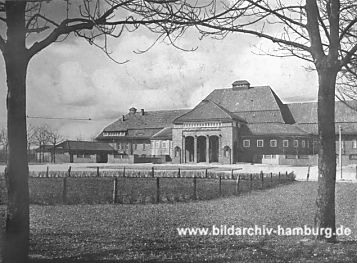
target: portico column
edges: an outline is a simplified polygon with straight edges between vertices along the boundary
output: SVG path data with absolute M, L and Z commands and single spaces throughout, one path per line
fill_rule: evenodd
M 218 147 L 218 159 L 219 163 L 221 163 L 223 154 L 222 153 L 223 149 L 222 148 L 222 136 L 223 135 L 219 134 Z
M 186 140 L 184 134 L 182 137 L 182 146 L 181 148 L 182 150 L 181 156 L 182 160 L 181 158 L 180 163 L 186 163 L 186 147 L 185 149 Z
M 195 134 L 194 139 L 194 161 L 193 159 L 194 163 L 197 163 L 197 137 Z
M 206 162 L 209 163 L 210 162 L 209 157 L 210 156 L 209 153 L 209 135 L 207 135 L 206 138 Z

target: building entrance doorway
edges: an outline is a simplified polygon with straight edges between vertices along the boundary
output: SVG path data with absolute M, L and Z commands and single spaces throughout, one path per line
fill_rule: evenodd
M 206 145 L 206 137 L 204 136 L 199 136 L 197 139 L 197 162 L 206 162 L 206 150 L 207 152 Z
M 192 136 L 189 136 L 185 137 L 185 154 L 184 161 L 185 163 L 189 162 L 193 162 L 194 160 L 194 138 Z
M 210 136 L 209 139 L 209 162 L 218 162 L 219 150 L 219 140 L 218 136 Z

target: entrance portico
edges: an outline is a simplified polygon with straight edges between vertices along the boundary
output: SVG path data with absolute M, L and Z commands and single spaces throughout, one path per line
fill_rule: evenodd
M 180 158 L 176 156 L 173 158 L 173 162 L 194 163 L 231 163 L 237 161 L 237 150 L 229 154 L 224 154 L 224 149 L 233 149 L 238 140 L 239 129 L 245 120 L 229 112 L 221 106 L 209 100 L 204 100 L 191 111 L 174 120 L 174 126 L 172 131 L 174 147 L 182 149 Z
M 186 163 L 198 163 L 203 162 L 210 163 L 219 161 L 220 151 L 221 147 L 220 146 L 220 140 L 218 139 L 222 137 L 222 134 L 212 135 L 203 135 L 197 134 L 193 132 L 185 132 L 184 139 L 184 149 L 182 159 Z

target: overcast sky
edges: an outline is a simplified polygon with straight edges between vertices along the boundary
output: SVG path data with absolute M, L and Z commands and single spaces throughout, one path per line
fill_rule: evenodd
M 273 47 L 269 42 L 239 34 L 230 35 L 223 40 L 204 39 L 200 41 L 192 34 L 181 39 L 179 45 L 188 49 L 198 47 L 195 52 L 185 52 L 164 43 L 158 43 L 149 51 L 140 55 L 133 53 L 151 45 L 155 36 L 141 32 L 135 32 L 126 34 L 111 43 L 112 56 L 121 61 L 130 60 L 129 62 L 119 65 L 108 59 L 103 52 L 81 39 L 72 40 L 54 44 L 33 58 L 29 66 L 27 82 L 28 97 L 27 101 L 28 115 L 36 117 L 63 118 L 67 120 L 29 119 L 29 122 L 35 125 L 46 123 L 59 131 L 69 139 L 89 139 L 95 136 L 107 125 L 125 113 L 133 106 L 139 109 L 151 110 L 192 108 L 214 89 L 229 88 L 235 80 L 248 80 L 252 86 L 269 85 L 284 102 L 317 100 L 317 80 L 315 72 L 307 72 L 304 68 L 305 62 L 292 58 L 281 58 L 257 55 L 258 49 L 254 46 L 261 46 L 267 49 Z M 6 122 L 5 98 L 6 94 L 6 80 L 3 61 L 1 58 L 0 91 L 0 127 L 4 127 Z M 67 118 L 91 118 L 91 121 L 68 120 Z

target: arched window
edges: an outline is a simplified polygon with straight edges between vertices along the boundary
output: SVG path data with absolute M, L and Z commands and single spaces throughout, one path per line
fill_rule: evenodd
M 223 150 L 224 157 L 230 157 L 231 150 L 229 146 L 225 146 Z
M 181 151 L 180 147 L 176 146 L 174 150 L 174 155 L 175 157 L 179 157 L 181 155 Z

